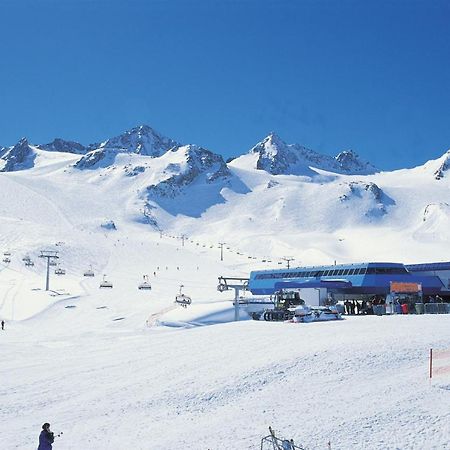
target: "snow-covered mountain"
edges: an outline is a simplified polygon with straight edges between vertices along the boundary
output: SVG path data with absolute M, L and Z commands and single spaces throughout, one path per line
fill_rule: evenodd
M 0 154 L 0 172 L 11 172 L 20 170 L 24 170 L 32 167 L 36 155 L 34 151 L 30 146 L 26 138 L 22 138 L 19 142 L 12 147 L 8 149 L 2 149 L 2 152 Z
M 86 153 L 87 149 L 85 146 L 77 142 L 72 141 L 68 141 L 60 138 L 55 138 L 51 143 L 38 145 L 36 147 L 42 150 L 58 152 L 62 152 L 78 154 L 82 154 Z
M 92 144 L 88 146 L 88 152 L 74 165 L 79 169 L 96 168 L 100 166 L 104 167 L 113 163 L 115 155 L 119 153 L 134 153 L 142 156 L 159 157 L 172 148 L 181 145 L 169 138 L 163 136 L 155 131 L 150 127 L 146 125 L 141 125 L 127 131 L 120 135 L 109 139 L 99 144 Z
M 318 175 L 313 169 L 319 169 L 341 174 L 357 174 L 364 175 L 374 173 L 378 171 L 374 166 L 369 163 L 364 161 L 353 151 L 344 151 L 340 153 L 334 158 L 330 156 L 321 154 L 298 144 L 287 144 L 278 136 L 274 133 L 270 133 L 265 139 L 254 146 L 249 153 L 255 155 L 254 168 L 266 171 L 274 175 L 287 174 L 309 176 Z M 245 159 L 245 156 L 234 160 L 234 165 L 239 166 L 239 159 Z
M 87 147 L 59 139 L 49 144 L 32 147 L 26 139 L 0 153 L 1 172 L 22 172 L 28 185 L 38 176 L 42 185 L 44 176 L 53 187 L 50 191 L 66 192 L 65 204 L 75 200 L 68 194 L 75 189 L 79 198 L 90 199 L 99 204 L 96 192 L 101 192 L 104 215 L 95 219 L 97 224 L 113 221 L 120 229 L 122 220 L 148 224 L 160 230 L 171 230 L 175 233 L 209 235 L 220 241 L 225 235 L 249 248 L 255 245 L 254 236 L 263 233 L 269 237 L 267 247 L 262 252 L 304 253 L 305 263 L 320 263 L 330 258 L 366 259 L 364 250 L 355 244 L 357 240 L 373 241 L 372 233 L 382 233 L 384 241 L 394 239 L 411 247 L 417 236 L 427 236 L 427 247 L 422 250 L 425 259 L 436 259 L 431 255 L 442 252 L 440 235 L 446 233 L 448 208 L 441 207 L 433 215 L 433 232 L 423 224 L 424 212 L 429 205 L 442 204 L 448 196 L 448 176 L 449 152 L 419 167 L 391 172 L 379 172 L 352 152 L 342 152 L 334 158 L 295 144 L 287 144 L 273 133 L 246 153 L 226 164 L 221 156 L 196 145 L 180 145 L 174 140 L 161 135 L 148 126 L 139 126 L 121 135 Z M 374 249 L 383 259 L 394 258 L 392 254 L 400 253 L 397 244 L 390 249 L 382 245 Z M 117 210 L 107 206 L 103 199 L 110 195 Z M 338 234 L 339 249 L 333 246 Z
M 0 152 L 0 199 L 0 317 L 6 321 L 5 330 L 0 330 L 3 346 L 0 373 L 5 428 L 1 438 L 19 448 L 35 448 L 41 422 L 49 420 L 55 429 L 64 431 L 57 444 L 65 448 L 79 448 L 80 432 L 89 438 L 83 448 L 123 450 L 125 435 L 129 449 L 259 448 L 269 423 L 305 447 L 352 449 L 361 442 L 370 449 L 403 448 L 446 448 L 448 440 L 448 383 L 432 381 L 436 384 L 423 383 L 428 348 L 447 348 L 450 334 L 447 315 L 348 317 L 340 322 L 301 324 L 252 322 L 242 309 L 241 322 L 232 324 L 234 291 L 217 292 L 217 276 L 246 278 L 251 270 L 280 268 L 286 255 L 294 257 L 293 266 L 366 261 L 401 261 L 407 263 L 448 260 L 450 215 L 448 196 L 450 189 L 446 155 L 416 168 L 362 175 L 329 171 L 322 157 L 311 155 L 273 170 L 268 157 L 266 169 L 256 168 L 260 152 L 249 153 L 226 165 L 219 155 L 196 145 L 169 145 L 147 156 L 135 151 L 139 146 L 94 147 L 85 161 L 89 170 L 80 170 L 80 154 L 33 146 L 25 140 Z M 65 276 L 50 272 L 50 291 L 44 291 L 47 270 L 41 250 L 57 251 Z M 175 305 L 174 298 L 181 290 L 193 299 L 187 310 Z M 403 383 L 390 383 L 389 400 L 380 395 L 394 371 Z M 151 282 L 151 291 L 137 289 L 144 278 Z M 102 279 L 108 280 L 114 288 L 99 289 Z M 198 327 L 190 331 L 172 330 L 175 326 Z M 43 386 L 51 386 L 52 395 L 43 396 Z M 252 410 L 252 424 L 241 419 Z M 392 351 L 393 343 L 401 345 L 401 351 Z M 96 276 L 82 276 L 90 268 Z M 422 427 L 427 418 L 434 427 Z M 400 421 L 409 427 L 391 427 Z M 304 379 L 313 380 L 305 390 Z M 348 350 L 345 357 L 335 348 Z M 356 389 L 342 390 L 345 383 Z M 202 325 L 221 322 L 212 328 Z

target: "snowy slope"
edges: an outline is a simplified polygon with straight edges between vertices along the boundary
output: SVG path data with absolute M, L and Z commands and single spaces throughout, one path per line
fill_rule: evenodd
M 434 176 L 447 156 L 413 169 L 367 175 L 345 175 L 314 167 L 315 176 L 275 174 L 254 167 L 258 155 L 252 152 L 226 166 L 215 154 L 197 146 L 176 146 L 156 156 L 122 149 L 112 151 L 111 161 L 86 171 L 75 167 L 80 154 L 42 149 L 27 143 L 33 164 L 0 174 L 0 251 L 10 253 L 11 263 L 0 263 L 0 317 L 7 321 L 2 335 L 0 436 L 15 449 L 35 448 L 41 424 L 46 421 L 65 434 L 54 444 L 57 449 L 115 450 L 132 449 L 256 449 L 269 424 L 310 449 L 326 449 L 328 440 L 338 449 L 446 449 L 449 441 L 449 379 L 426 383 L 428 348 L 450 348 L 449 316 L 357 317 L 334 323 L 297 324 L 252 322 L 243 311 L 241 323 L 226 323 L 233 317 L 232 292 L 218 293 L 217 276 L 247 276 L 253 268 L 278 267 L 278 257 L 292 255 L 296 264 L 327 263 L 333 261 L 388 260 L 410 262 L 448 260 L 450 242 L 448 238 L 450 181 L 445 167 L 439 180 Z M 45 292 L 45 267 L 40 250 L 58 250 L 65 276 L 50 275 L 51 292 Z M 194 302 L 187 310 L 173 304 L 180 287 Z M 144 274 L 149 276 L 152 291 L 137 290 Z M 110 290 L 98 288 L 104 273 L 114 287 Z M 36 264 L 30 268 L 21 260 L 27 254 Z M 82 277 L 90 265 L 97 276 Z M 224 261 L 220 260 L 219 242 L 224 242 Z

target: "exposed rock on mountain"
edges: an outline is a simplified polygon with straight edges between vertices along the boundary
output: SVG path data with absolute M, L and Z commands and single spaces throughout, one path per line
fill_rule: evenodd
M 26 138 L 22 138 L 18 143 L 9 149 L 4 149 L 1 155 L 0 160 L 0 172 L 9 172 L 27 169 L 33 167 L 33 163 L 36 155 L 34 151 L 30 147 Z
M 226 164 L 221 156 L 210 151 L 194 145 L 188 145 L 177 148 L 173 153 L 182 155 L 182 163 L 169 163 L 166 168 L 166 173 L 170 174 L 167 178 L 156 185 L 152 185 L 147 188 L 149 194 L 164 197 L 168 197 L 172 198 L 179 194 L 182 188 L 196 181 L 200 181 L 209 186 L 217 180 L 226 180 L 231 174 Z
M 146 194 L 147 205 L 158 206 L 171 215 L 181 214 L 192 217 L 198 217 L 211 206 L 226 202 L 220 191 L 226 187 L 232 187 L 232 175 L 222 157 L 198 146 L 192 145 L 186 145 L 166 154 L 163 158 L 167 158 L 167 164 L 164 171 L 166 178 L 147 187 Z M 153 213 L 154 223 L 157 223 L 157 213 Z
M 127 176 L 133 177 L 145 172 L 146 168 L 143 166 L 136 166 L 132 167 L 130 166 L 126 166 L 125 165 L 124 170 Z
M 92 144 L 88 146 L 88 151 L 74 166 L 79 169 L 93 169 L 99 167 L 105 167 L 113 163 L 117 153 L 135 153 L 143 156 L 158 157 L 175 147 L 180 145 L 172 139 L 164 137 L 146 125 L 141 125 L 130 130 L 116 137 L 107 140 L 100 144 Z
M 113 220 L 107 220 L 100 224 L 100 227 L 107 230 L 117 230 L 117 228 Z
M 112 149 L 118 152 L 131 153 L 135 153 L 140 155 L 156 157 L 160 156 L 171 148 L 181 145 L 179 143 L 158 133 L 150 127 L 146 125 L 141 125 L 123 133 L 117 137 L 111 138 L 102 143 L 98 147 L 94 147 L 96 144 L 89 146 L 89 150 L 93 150 L 96 148 Z
M 353 174 L 369 174 L 374 173 L 378 171 L 378 169 L 370 163 L 363 160 L 354 152 L 352 150 L 341 152 L 334 158 L 340 169 L 340 173 Z
M 272 132 L 268 137 L 251 149 L 249 153 L 255 153 L 259 155 L 256 165 L 256 169 L 263 170 L 275 175 L 284 174 L 311 176 L 317 175 L 313 168 L 344 174 L 367 174 L 376 172 L 378 170 L 372 165 L 364 161 L 353 151 L 345 151 L 340 153 L 335 157 L 324 155 L 297 144 L 287 144 Z
M 38 145 L 37 148 L 48 151 L 62 152 L 78 154 L 83 154 L 87 152 L 87 148 L 81 144 L 77 142 L 71 141 L 67 141 L 63 139 L 59 138 L 55 138 L 51 143 Z
M 93 169 L 97 168 L 101 165 L 103 167 L 113 163 L 116 155 L 116 152 L 102 148 L 96 150 L 90 151 L 82 157 L 75 163 L 74 167 L 78 169 Z
M 346 192 L 339 197 L 340 202 L 350 202 L 355 201 L 364 202 L 366 206 L 365 209 L 365 215 L 369 217 L 379 217 L 385 215 L 387 212 L 387 207 L 395 204 L 395 201 L 384 193 L 382 189 L 378 187 L 375 183 L 358 181 L 356 182 L 344 183 Z
M 448 150 L 445 154 L 442 162 L 438 168 L 434 173 L 434 176 L 436 180 L 438 180 L 442 179 L 449 170 L 450 168 L 450 150 Z

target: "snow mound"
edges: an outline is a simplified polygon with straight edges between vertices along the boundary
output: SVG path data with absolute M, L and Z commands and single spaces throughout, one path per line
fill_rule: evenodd
M 225 302 L 219 302 L 200 304 L 192 304 L 187 308 L 177 307 L 166 313 L 158 319 L 157 324 L 161 326 L 178 327 L 192 327 L 227 323 L 233 321 L 235 313 L 233 303 L 229 301 Z M 250 316 L 244 311 L 241 308 L 240 313 L 240 320 L 251 320 Z
M 450 228 L 450 204 L 443 202 L 428 204 L 423 211 L 422 218 L 422 222 L 419 226 L 414 234 L 415 238 L 430 241 L 450 241 L 450 237 L 448 231 Z

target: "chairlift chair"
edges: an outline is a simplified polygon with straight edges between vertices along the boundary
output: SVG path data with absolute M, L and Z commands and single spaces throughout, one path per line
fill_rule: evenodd
M 25 266 L 34 266 L 34 262 L 30 259 L 29 259 L 25 261 Z
M 92 266 L 90 266 L 89 270 L 86 270 L 83 274 L 83 276 L 88 277 L 94 277 L 95 275 L 93 269 L 92 271 Z
M 59 267 L 53 272 L 57 275 L 64 275 L 66 274 L 66 270 Z
M 10 251 L 6 251 L 2 254 L 5 256 L 11 256 L 11 252 Z
M 30 257 L 29 255 L 25 255 L 22 259 L 22 261 L 26 263 L 28 261 L 30 261 Z
M 106 280 L 106 276 L 104 273 L 103 278 L 103 279 L 99 286 L 99 288 L 113 288 L 113 284 L 110 282 Z
M 3 260 L 4 263 L 10 263 L 11 261 L 12 260 L 8 257 L 5 257 Z
M 57 265 L 56 261 L 52 260 L 49 260 L 49 261 L 48 265 L 51 266 L 57 266 Z
M 138 289 L 141 290 L 151 290 L 151 285 L 148 280 L 148 275 L 143 275 L 143 279 L 144 281 L 138 285 Z
M 180 289 L 179 293 L 176 297 L 175 299 L 175 303 L 179 304 L 183 307 L 185 308 L 192 303 L 192 301 L 190 297 L 182 293 L 182 288 L 185 286 L 181 285 L 180 284 Z

